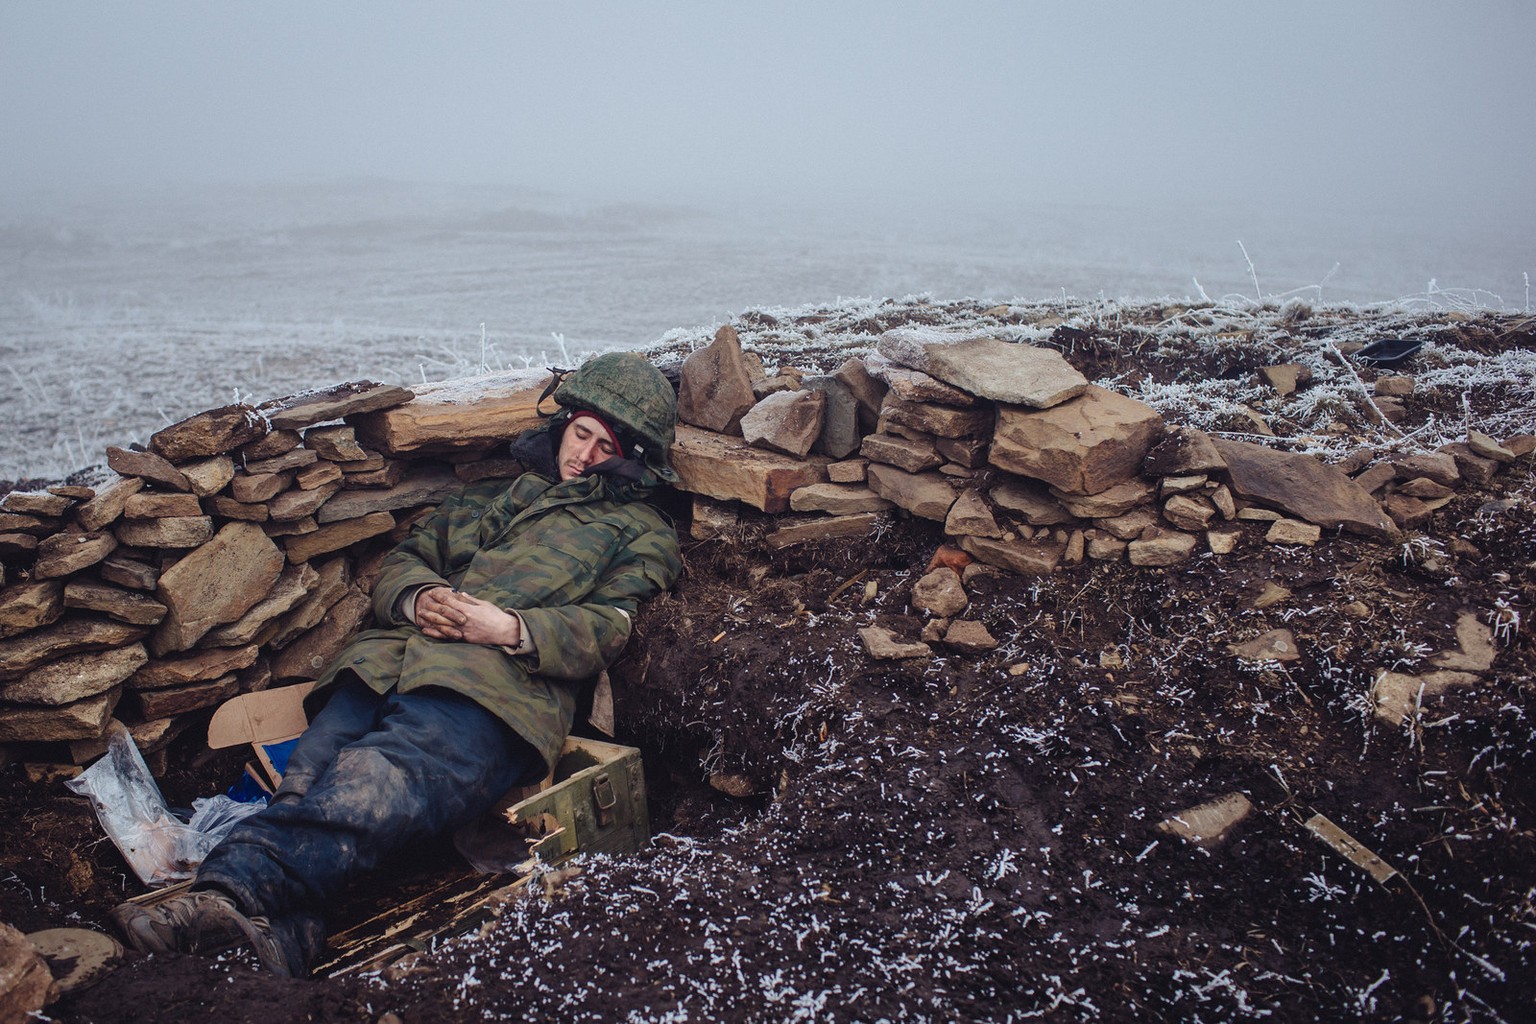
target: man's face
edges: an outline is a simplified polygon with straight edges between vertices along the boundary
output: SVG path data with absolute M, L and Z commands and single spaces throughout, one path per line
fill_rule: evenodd
M 617 453 L 616 447 L 600 424 L 592 418 L 577 416 L 570 421 L 563 432 L 558 452 L 557 462 L 562 482 L 579 476 L 587 469 L 612 457 Z

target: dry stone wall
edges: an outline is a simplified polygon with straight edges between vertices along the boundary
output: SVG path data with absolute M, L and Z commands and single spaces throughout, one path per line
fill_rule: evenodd
M 1363 450 L 1338 465 L 1169 424 L 1151 407 L 1089 383 L 1059 352 L 989 338 L 911 329 L 886 331 L 874 352 L 822 376 L 786 366 L 769 375 L 728 326 L 678 367 L 681 422 L 672 455 L 683 489 L 695 495 L 690 531 L 699 540 L 728 530 L 743 505 L 782 517 L 765 539 L 773 547 L 867 535 L 892 513 L 934 520 L 954 548 L 914 593 L 934 618 L 921 641 L 871 632 L 863 638 L 872 657 L 921 657 L 930 640 L 977 652 L 996 642 L 976 623 L 949 619 L 965 607 L 964 582 L 977 564 L 1042 575 L 1096 559 L 1154 568 L 1229 553 L 1241 544 L 1314 544 L 1336 529 L 1389 543 L 1423 523 L 1465 481 L 1481 486 L 1536 445 L 1529 436 L 1498 441 L 1477 433 L 1435 452 L 1384 461 Z M 534 371 L 447 382 L 410 390 L 361 382 L 266 403 L 211 410 L 155 433 L 146 448 L 108 448 L 103 484 L 9 493 L 0 502 L 0 747 L 9 758 L 68 767 L 102 752 L 107 723 L 119 717 L 151 755 L 231 695 L 313 678 L 369 618 L 370 592 L 384 553 L 442 498 L 469 481 L 514 477 L 522 467 L 503 455 L 505 439 L 541 421 L 536 405 L 548 376 Z

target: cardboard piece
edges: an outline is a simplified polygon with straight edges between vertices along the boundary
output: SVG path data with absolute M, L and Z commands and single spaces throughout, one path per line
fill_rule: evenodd
M 267 743 L 296 737 L 304 731 L 308 724 L 303 705 L 303 699 L 313 687 L 313 681 L 236 696 L 223 703 L 214 713 L 208 727 L 208 746 L 214 749 L 222 749 L 242 743 Z
M 243 777 L 228 791 L 232 799 L 249 802 L 264 797 L 270 797 L 280 783 L 290 754 L 297 739 L 308 726 L 303 704 L 304 698 L 313 687 L 313 681 L 237 696 L 223 703 L 215 712 L 209 724 L 208 744 L 211 749 L 222 749 L 242 743 L 251 743 L 256 760 L 245 764 Z

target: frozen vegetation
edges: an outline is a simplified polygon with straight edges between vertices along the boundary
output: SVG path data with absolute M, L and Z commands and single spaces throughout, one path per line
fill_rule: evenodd
M 894 216 L 857 210 L 744 213 L 656 206 L 579 204 L 553 195 L 498 189 L 444 189 L 355 182 L 312 187 L 227 189 L 68 203 L 41 199 L 0 216 L 0 479 L 57 478 L 99 462 L 104 445 L 140 442 L 169 422 L 237 397 L 268 398 L 350 378 L 407 384 L 498 368 L 573 362 L 589 351 L 649 345 L 676 327 L 715 325 L 751 307 L 839 306 L 845 297 L 975 297 L 982 307 L 1023 297 L 1113 309 L 1103 296 L 1172 296 L 1242 314 L 1256 299 L 1385 304 L 1398 310 L 1527 309 L 1530 299 L 1521 261 L 1532 235 L 1515 219 L 1489 225 L 1420 214 L 1416 219 L 1319 211 L 1301 220 L 1211 207 L 1157 212 L 1043 204 L 1006 211 L 945 209 Z

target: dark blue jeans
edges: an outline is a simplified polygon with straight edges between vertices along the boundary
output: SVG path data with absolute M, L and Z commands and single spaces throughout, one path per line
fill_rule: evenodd
M 194 887 L 216 887 L 232 895 L 248 916 L 265 916 L 300 976 L 307 974 L 325 948 L 324 910 L 351 880 L 397 850 L 456 828 L 486 811 L 506 790 L 543 767 L 536 752 L 501 720 L 461 694 L 435 688 L 379 695 L 353 676 L 341 685 L 295 746 L 277 798 L 264 810 L 244 820 L 205 858 Z

